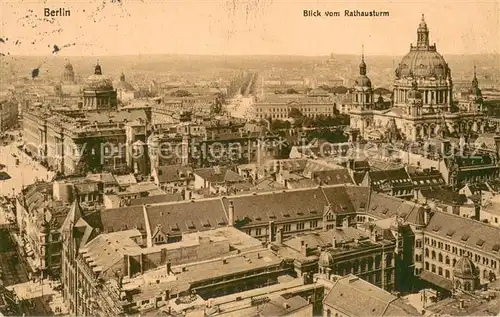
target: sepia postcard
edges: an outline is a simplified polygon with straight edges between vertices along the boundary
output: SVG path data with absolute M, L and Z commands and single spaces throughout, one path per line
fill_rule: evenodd
M 71 0 L 0 0 L 0 316 L 123 316 L 232 317 L 500 316 L 500 0 Z

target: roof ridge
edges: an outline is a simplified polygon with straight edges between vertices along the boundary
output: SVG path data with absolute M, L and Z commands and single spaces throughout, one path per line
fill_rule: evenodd
M 494 226 L 487 223 L 466 217 L 462 217 L 462 216 L 451 213 L 439 211 L 435 211 L 434 214 L 440 214 L 452 216 L 458 219 L 461 219 L 466 222 L 479 224 L 482 226 L 496 230 L 500 231 L 500 227 Z M 435 217 L 431 216 L 429 222 L 430 225 L 430 221 Z
M 396 297 L 394 298 L 387 303 L 381 315 L 382 316 L 384 316 L 390 305 L 398 299 L 398 297 Z

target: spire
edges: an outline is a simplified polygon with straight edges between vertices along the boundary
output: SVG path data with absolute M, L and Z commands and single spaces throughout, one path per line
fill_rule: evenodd
M 362 49 L 361 62 L 359 66 L 360 70 L 360 75 L 366 75 L 366 64 L 364 60 L 364 45 L 362 45 Z
M 99 60 L 97 60 L 97 63 L 95 67 L 95 71 L 94 74 L 97 75 L 102 75 L 102 71 L 101 67 L 99 63 Z
M 429 47 L 429 31 L 427 25 L 425 21 L 424 14 L 422 14 L 422 18 L 417 30 L 417 47 L 421 48 L 425 48 Z
M 474 74 L 472 82 L 472 86 L 473 88 L 477 88 L 478 86 L 478 80 L 476 74 L 476 67 L 474 64 Z
M 124 82 L 125 80 L 125 76 L 123 72 L 123 70 L 120 77 L 120 81 Z

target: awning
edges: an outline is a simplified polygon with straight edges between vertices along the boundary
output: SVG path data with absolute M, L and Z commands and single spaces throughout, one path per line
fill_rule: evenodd
M 428 271 L 424 271 L 418 275 L 419 278 L 439 287 L 446 290 L 451 291 L 453 290 L 453 286 L 452 281 L 436 274 L 432 273 Z

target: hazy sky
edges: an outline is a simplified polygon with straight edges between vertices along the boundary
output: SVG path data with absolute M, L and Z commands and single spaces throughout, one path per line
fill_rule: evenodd
M 67 45 L 57 54 L 65 56 L 88 55 L 168 54 L 277 54 L 300 55 L 359 54 L 363 43 L 366 55 L 400 55 L 407 52 L 410 44 L 416 42 L 416 29 L 423 13 L 429 26 L 431 43 L 435 43 L 442 54 L 500 53 L 500 0 L 467 1 L 431 0 L 407 1 L 360 1 L 230 0 L 201 0 L 197 1 L 183 0 L 174 1 L 168 0 L 121 0 L 114 3 L 110 0 L 46 1 L 0 0 L 1 39 L 9 38 L 5 43 L 0 43 L 1 53 L 15 55 L 50 55 L 54 44 L 60 47 Z M 344 10 L 365 10 L 390 11 L 390 17 L 343 17 Z M 303 9 L 341 11 L 342 17 L 303 17 Z M 65 8 L 71 11 L 70 17 L 43 18 L 44 8 Z

